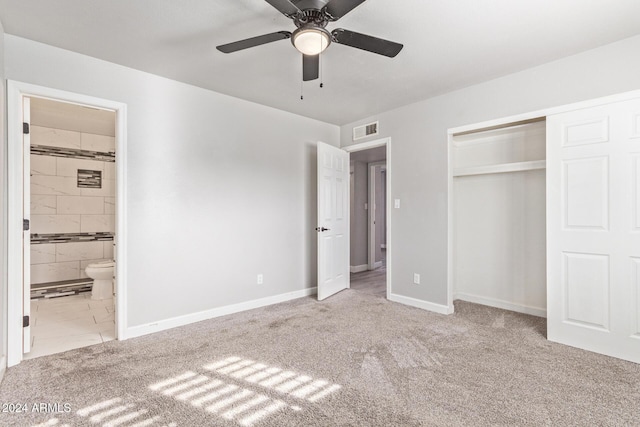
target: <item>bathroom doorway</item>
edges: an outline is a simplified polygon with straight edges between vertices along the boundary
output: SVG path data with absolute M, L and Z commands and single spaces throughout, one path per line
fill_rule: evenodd
M 350 251 L 351 288 L 383 297 L 388 297 L 387 274 L 387 198 L 386 191 L 387 179 L 386 175 L 387 145 L 382 145 L 377 147 L 351 152 L 350 157 Z
M 119 265 L 117 270 L 114 261 L 122 251 L 124 223 L 123 212 L 124 168 L 119 154 L 124 152 L 124 104 L 17 82 L 8 81 L 9 142 L 16 141 L 16 145 L 9 144 L 9 163 L 8 174 L 13 183 L 9 188 L 9 235 L 8 366 L 13 366 L 23 360 L 105 342 L 117 338 L 122 319 L 124 284 Z M 18 223 L 22 232 L 15 232 Z
M 23 358 L 28 359 L 104 342 L 115 339 L 115 307 L 113 295 L 114 249 L 116 202 L 115 194 L 116 182 L 115 112 L 101 109 L 36 97 L 26 97 L 24 105 L 29 108 L 30 170 L 29 200 L 30 216 L 30 239 L 24 243 L 29 245 L 30 305 L 30 350 Z M 108 277 L 108 288 L 96 286 L 94 270 Z

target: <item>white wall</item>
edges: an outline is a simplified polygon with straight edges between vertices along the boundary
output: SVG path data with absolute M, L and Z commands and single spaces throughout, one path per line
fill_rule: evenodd
M 5 109 L 6 103 L 5 62 L 4 47 L 4 30 L 0 21 L 0 141 L 2 141 L 0 149 L 0 188 L 2 188 L 0 196 L 0 212 L 2 212 L 2 217 L 0 229 L 0 265 L 3 272 L 7 271 L 7 264 L 6 255 L 7 245 L 6 232 L 7 228 L 6 217 L 6 184 L 7 175 L 6 152 L 7 148 L 6 141 L 6 113 Z M 6 327 L 7 305 L 7 279 L 5 272 L 0 276 L 0 340 L 0 382 L 6 367 L 6 346 L 7 342 Z
M 640 35 L 540 66 L 363 119 L 341 127 L 341 146 L 352 145 L 352 127 L 376 120 L 380 120 L 380 134 L 376 138 L 393 137 L 392 154 L 393 181 L 390 186 L 391 199 L 401 199 L 401 209 L 391 209 L 392 244 L 393 250 L 392 293 L 439 305 L 447 305 L 447 201 L 447 129 L 454 127 L 628 91 L 640 89 Z M 421 274 L 421 285 L 413 285 L 413 272 Z
M 320 140 L 337 146 L 340 132 L 337 127 L 53 47 L 6 34 L 6 78 L 127 103 L 127 152 L 120 155 L 127 155 L 128 311 L 128 328 L 261 298 L 307 289 L 316 285 L 316 232 L 316 173 L 315 142 Z M 256 285 L 257 273 L 264 273 L 264 284 Z

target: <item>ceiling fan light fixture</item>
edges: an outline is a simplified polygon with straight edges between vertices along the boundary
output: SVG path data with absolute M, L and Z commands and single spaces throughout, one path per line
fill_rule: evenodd
M 305 55 L 317 55 L 324 51 L 328 47 L 331 42 L 331 36 L 329 32 L 323 28 L 314 26 L 312 27 L 302 27 L 293 32 L 292 37 L 292 43 L 298 51 Z

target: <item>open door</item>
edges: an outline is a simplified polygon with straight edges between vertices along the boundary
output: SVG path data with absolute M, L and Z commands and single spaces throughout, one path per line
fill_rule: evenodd
M 30 352 L 31 337 L 30 336 L 30 260 L 30 181 L 30 131 L 30 98 L 23 96 L 23 191 L 23 283 L 23 353 Z
M 557 342 L 635 362 L 640 364 L 640 98 L 548 116 L 547 121 L 547 191 L 548 339 Z
M 348 213 L 349 205 L 348 195 L 349 189 L 349 154 L 343 150 L 318 141 L 317 152 L 317 206 L 318 212 L 317 216 L 318 248 L 317 259 L 318 281 L 318 299 L 322 300 L 340 291 L 349 287 L 349 217 Z

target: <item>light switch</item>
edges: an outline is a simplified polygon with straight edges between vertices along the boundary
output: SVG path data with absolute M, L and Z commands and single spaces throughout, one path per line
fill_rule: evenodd
M 399 209 L 400 207 L 400 199 L 394 199 L 394 207 L 395 209 Z

